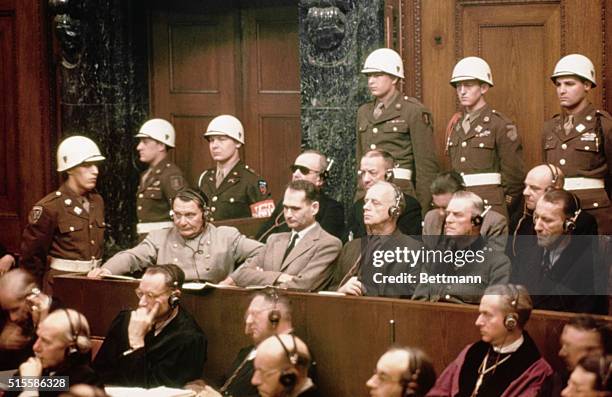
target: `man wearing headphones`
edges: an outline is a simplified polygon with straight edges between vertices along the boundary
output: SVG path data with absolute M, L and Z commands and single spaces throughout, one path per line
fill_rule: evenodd
M 266 339 L 258 345 L 254 362 L 254 373 L 251 381 L 253 385 L 257 387 L 260 396 L 265 397 L 318 397 L 319 393 L 316 387 L 308 376 L 308 370 L 311 360 L 308 348 L 302 340 L 291 334 L 275 335 Z
M 532 255 L 532 261 L 526 266 L 531 270 L 523 273 L 523 279 L 534 297 L 534 306 L 539 309 L 592 313 L 607 313 L 607 303 L 605 289 L 601 292 L 595 287 L 594 280 L 607 280 L 607 272 L 599 271 L 595 264 L 594 251 L 597 247 L 592 236 L 581 236 L 572 234 L 576 226 L 576 220 L 581 212 L 580 203 L 577 197 L 564 189 L 553 189 L 545 193 L 538 201 L 534 213 L 533 220 L 539 248 L 538 255 Z
M 436 379 L 435 371 L 430 358 L 421 350 L 417 348 L 392 346 L 381 356 L 377 363 L 375 372 L 368 380 L 366 384 L 372 397 L 424 397 L 434 384 Z
M 139 235 L 143 237 L 151 231 L 172 226 L 170 214 L 172 200 L 178 191 L 184 189 L 186 184 L 182 172 L 179 167 L 168 158 L 168 151 L 175 147 L 175 130 L 171 123 L 163 119 L 155 118 L 147 121 L 142 125 L 136 137 L 140 139 L 136 148 L 140 161 L 148 165 L 148 169 L 141 175 L 137 193 L 137 212 L 138 218 L 137 231 Z
M 393 182 L 393 176 L 394 160 L 390 153 L 386 151 L 378 149 L 374 149 L 366 152 L 361 159 L 358 175 L 361 186 L 366 192 L 378 181 L 384 181 Z M 397 220 L 397 227 L 401 233 L 412 236 L 421 236 L 421 208 L 418 201 L 413 197 L 404 193 L 402 200 L 405 202 L 405 209 Z M 348 218 L 347 227 L 348 240 L 360 238 L 366 236 L 366 227 L 364 224 L 364 198 L 360 198 L 359 200 L 355 201 Z
M 28 272 L 22 269 L 13 269 L 0 278 L 0 371 L 17 368 L 19 364 L 32 354 L 32 347 L 36 338 L 35 332 L 38 325 L 49 313 L 61 306 L 57 300 L 41 292 L 34 277 Z
M 391 276 L 405 273 L 418 274 L 419 266 L 412 267 L 398 260 L 386 261 L 382 264 L 377 263 L 380 253 L 387 251 L 394 252 L 398 249 L 407 249 L 417 251 L 421 248 L 421 243 L 409 236 L 401 233 L 398 227 L 398 220 L 402 218 L 405 208 L 405 194 L 394 184 L 384 181 L 379 181 L 371 184 L 366 193 L 363 209 L 363 215 L 367 236 L 353 240 L 345 244 L 337 261 L 331 288 L 350 295 L 387 296 L 412 296 L 415 284 L 376 282 L 376 280 L 382 281 L 381 276 Z
M 462 175 L 454 171 L 449 171 L 438 174 L 430 186 L 430 190 L 432 194 L 432 202 L 433 208 L 426 213 L 423 223 L 423 240 L 426 245 L 430 247 L 436 247 L 443 238 L 446 214 L 446 209 L 454 193 L 461 190 L 465 190 L 465 186 Z M 489 246 L 497 250 L 503 251 L 506 245 L 508 233 L 508 223 L 505 217 L 496 211 L 487 211 L 483 217 L 483 221 L 479 231 L 482 236 L 487 238 Z
M 206 170 L 199 176 L 198 187 L 205 195 L 211 199 L 210 214 L 210 221 L 250 217 L 253 215 L 252 205 L 270 198 L 267 182 L 252 169 L 241 161 L 239 150 L 245 143 L 245 137 L 243 125 L 237 118 L 231 115 L 221 115 L 216 117 L 210 122 L 204 135 L 209 145 L 210 155 L 216 164 L 216 168 Z
M 232 273 L 222 283 L 226 285 L 236 285 L 241 287 L 274 285 L 284 288 L 288 288 L 306 291 L 317 291 L 325 287 L 331 278 L 333 270 L 332 264 L 340 252 L 342 245 L 340 240 L 323 230 L 316 220 L 315 216 L 319 209 L 318 192 L 313 184 L 304 180 L 298 180 L 290 183 L 286 188 L 283 200 L 284 215 L 291 232 L 274 234 L 258 254 Z
M 457 191 L 453 195 L 446 210 L 445 231 L 445 238 L 440 245 L 430 250 L 441 253 L 437 255 L 430 255 L 428 259 L 422 262 L 421 273 L 428 275 L 428 281 L 419 283 L 412 299 L 422 300 L 477 304 L 486 288 L 491 285 L 508 282 L 510 275 L 510 262 L 506 255 L 488 246 L 487 242 L 481 235 L 481 229 L 485 207 L 482 199 L 473 192 L 465 191 Z M 455 277 L 459 277 L 458 282 L 452 282 Z M 435 277 L 435 281 L 430 281 L 429 277 Z
M 341 203 L 327 195 L 323 190 L 330 167 L 330 163 L 324 155 L 319 151 L 310 149 L 303 152 L 295 159 L 294 164 L 290 168 L 292 175 L 291 181 L 305 180 L 314 184 L 319 193 L 319 210 L 316 215 L 315 218 L 324 230 L 334 236 L 341 238 L 344 231 L 344 209 Z M 257 240 L 265 243 L 271 234 L 286 232 L 290 230 L 284 217 L 283 210 L 283 199 L 276 203 L 274 211 L 270 217 L 260 228 L 256 236 Z
M 98 277 L 111 274 L 124 274 L 142 270 L 151 264 L 175 263 L 185 272 L 187 280 L 198 280 L 216 283 L 222 280 L 242 262 L 255 256 L 262 246 L 259 242 L 247 238 L 234 227 L 216 226 L 206 222 L 207 203 L 199 193 L 191 189 L 178 192 L 172 202 L 174 227 L 150 232 L 144 240 L 135 247 L 118 253 L 111 258 L 100 268 L 95 269 L 88 274 L 89 277 Z
M 251 382 L 254 371 L 253 362 L 256 356 L 256 348 L 264 340 L 276 334 L 288 334 L 293 332 L 290 300 L 284 295 L 280 294 L 274 288 L 256 292 L 245 313 L 245 334 L 253 341 L 252 345 L 242 348 L 238 353 L 231 366 L 219 383 L 218 392 L 208 386 L 202 387 L 202 380 L 186 386 L 197 392 L 205 391 L 200 395 L 209 396 L 215 396 L 222 395 L 228 397 L 255 397 L 259 395 L 257 389 Z
M 138 309 L 131 311 L 123 311 L 115 318 L 95 359 L 94 366 L 106 384 L 151 388 L 159 386 L 180 387 L 201 376 L 207 352 L 207 338 L 193 317 L 180 305 L 181 288 L 186 276 L 176 264 L 148 266 L 135 293 L 138 298 Z
M 95 386 L 103 386 L 98 374 L 90 367 L 91 351 L 90 329 L 87 320 L 83 314 L 71 309 L 60 309 L 52 312 L 39 324 L 37 331 L 37 339 L 33 347 L 34 356 L 29 358 L 19 366 L 18 376 L 37 378 L 44 376 L 67 377 L 68 382 L 67 386 L 78 384 L 87 384 Z M 57 396 L 63 392 L 59 391 L 41 391 L 28 389 L 19 395 L 23 397 L 30 396 Z
M 492 286 L 487 288 L 480 302 L 479 315 L 475 323 L 481 335 L 481 340 L 464 348 L 457 358 L 448 366 L 438 378 L 434 387 L 427 395 L 433 397 L 473 396 L 477 397 L 494 396 L 509 397 L 536 396 L 552 375 L 552 368 L 541 356 L 536 344 L 524 329 L 533 308 L 531 299 L 526 289 L 521 285 L 506 284 Z

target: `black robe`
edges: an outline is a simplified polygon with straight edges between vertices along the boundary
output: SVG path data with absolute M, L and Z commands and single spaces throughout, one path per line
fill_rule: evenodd
M 207 350 L 207 338 L 192 316 L 181 307 L 176 317 L 164 327 L 156 337 L 152 329 L 145 337 L 145 347 L 126 355 L 123 354 L 130 349 L 128 337 L 128 328 L 130 317 L 130 311 L 122 311 L 114 320 L 94 361 L 94 367 L 99 373 L 106 385 L 153 388 L 158 386 L 181 387 L 189 381 L 201 378 Z

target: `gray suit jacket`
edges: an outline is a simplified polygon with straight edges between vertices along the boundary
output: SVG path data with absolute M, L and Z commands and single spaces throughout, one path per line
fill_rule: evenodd
M 324 287 L 333 273 L 332 264 L 338 255 L 342 247 L 341 241 L 323 230 L 318 223 L 302 238 L 292 250 L 283 262 L 283 256 L 288 245 L 291 233 L 287 232 L 274 234 L 269 237 L 265 246 L 258 254 L 230 275 L 237 285 L 242 287 L 258 285 L 277 285 L 281 287 L 309 291 L 316 291 Z M 276 283 L 281 273 L 294 276 L 292 281 L 284 283 Z

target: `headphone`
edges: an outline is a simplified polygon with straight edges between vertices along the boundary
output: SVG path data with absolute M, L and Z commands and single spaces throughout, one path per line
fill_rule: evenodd
M 544 190 L 548 191 L 555 188 L 556 188 L 556 184 L 559 178 L 559 174 L 555 166 L 550 164 L 551 163 L 545 163 L 545 164 L 549 169 L 551 173 L 551 185 Z
M 167 301 L 170 308 L 175 309 L 179 305 L 180 301 L 180 294 L 175 290 L 179 289 L 179 285 L 175 277 L 167 268 L 163 266 L 159 266 L 158 269 L 165 273 L 169 278 L 174 280 L 172 284 L 173 290 L 169 296 Z
M 402 215 L 403 211 L 401 207 L 401 205 L 403 198 L 403 194 L 395 184 L 391 184 L 394 190 L 394 203 L 388 210 L 388 215 L 393 218 L 398 218 Z
M 505 328 L 509 331 L 513 331 L 517 327 L 519 318 L 518 311 L 518 303 L 520 291 L 514 284 L 508 284 L 508 288 L 509 288 L 512 295 L 511 297 L 512 299 L 510 303 L 513 311 L 505 316 L 503 324 Z
M 285 354 L 291 365 L 291 369 L 284 369 L 281 373 L 279 377 L 279 382 L 285 389 L 289 393 L 291 393 L 295 387 L 298 379 L 297 378 L 296 366 L 299 362 L 300 358 L 299 354 L 297 350 L 297 346 L 295 337 L 292 333 L 291 335 L 293 342 L 293 347 L 290 352 L 287 347 L 282 341 L 278 334 L 274 334 L 276 338 L 281 345 L 285 353 Z
M 326 158 L 327 166 L 325 170 L 320 173 L 320 176 L 324 182 L 325 181 L 328 180 L 330 176 L 330 172 L 334 162 L 334 159 L 332 158 Z
M 69 312 L 66 308 L 62 308 L 63 312 L 67 315 L 71 336 L 70 345 L 66 347 L 65 352 L 65 356 L 68 360 L 76 358 L 80 354 L 80 350 L 78 344 L 78 338 L 81 332 L 81 323 L 80 316 L 77 312 L 77 326 L 73 325 L 71 317 Z
M 493 206 L 487 205 L 486 204 L 484 211 L 480 214 L 472 217 L 471 219 L 471 223 L 475 226 L 477 227 L 482 225 L 484 221 L 484 217 L 487 213 L 492 207 Z
M 574 231 L 576 228 L 576 223 L 577 219 L 581 212 L 582 211 L 580 203 L 577 197 L 574 193 L 570 192 L 568 192 L 572 197 L 573 199 L 575 208 L 573 216 L 565 220 L 563 226 L 563 231 L 567 233 Z
M 384 180 L 388 182 L 393 182 L 394 178 L 394 173 L 392 168 L 385 170 Z
M 279 299 L 278 293 L 275 289 L 271 289 L 265 292 L 267 296 L 273 300 L 274 304 L 273 308 L 268 315 L 268 319 L 273 329 L 276 329 L 282 317 L 280 310 L 278 310 L 277 306 Z
M 188 201 L 195 201 L 202 210 L 203 216 L 202 214 L 202 219 L 205 221 L 209 211 L 208 200 L 205 194 L 189 188 L 179 191 L 173 200 L 180 198 L 185 199 Z M 171 211 L 171 212 L 173 216 L 173 211 Z
M 405 351 L 408 356 L 407 368 L 402 375 L 400 382 L 402 386 L 402 397 L 413 397 L 417 395 L 418 384 L 420 372 L 420 368 L 421 364 L 418 356 L 408 349 L 404 348 L 399 349 Z

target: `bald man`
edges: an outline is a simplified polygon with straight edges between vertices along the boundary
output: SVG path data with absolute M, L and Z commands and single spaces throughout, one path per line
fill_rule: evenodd
M 41 292 L 33 275 L 22 269 L 14 269 L 3 275 L 0 280 L 0 370 L 14 369 L 28 357 L 32 354 L 32 347 L 36 338 L 36 326 L 53 310 L 60 306 L 58 301 Z
M 37 339 L 33 349 L 35 354 L 19 366 L 19 376 L 38 378 L 52 374 L 57 377 L 67 377 L 71 385 L 82 383 L 97 386 L 102 386 L 98 376 L 90 366 L 91 350 L 90 329 L 86 318 L 80 313 L 71 309 L 60 309 L 52 312 L 41 322 L 37 330 Z M 62 391 L 46 391 L 33 394 L 26 392 L 28 396 L 58 396 Z

